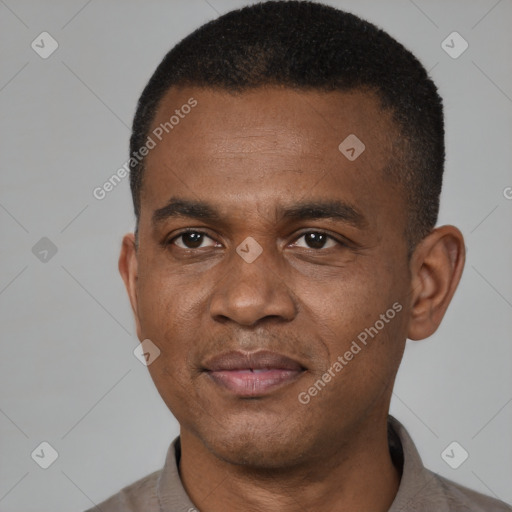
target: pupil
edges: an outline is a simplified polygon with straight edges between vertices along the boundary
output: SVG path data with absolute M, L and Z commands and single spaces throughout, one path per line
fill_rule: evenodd
M 200 246 L 202 241 L 202 237 L 203 235 L 199 233 L 185 233 L 183 236 L 183 240 L 186 246 L 190 248 L 196 248 Z
M 325 243 L 325 237 L 327 236 L 321 233 L 309 233 L 307 234 L 306 235 L 306 241 L 309 246 L 313 248 L 322 248 Z

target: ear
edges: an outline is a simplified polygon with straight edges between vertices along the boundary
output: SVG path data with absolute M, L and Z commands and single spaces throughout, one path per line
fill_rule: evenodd
M 135 236 L 132 232 L 123 237 L 122 245 L 118 263 L 118 267 L 126 288 L 134 315 L 136 324 L 137 335 L 140 340 L 141 338 L 141 331 L 138 313 L 137 284 L 138 270 L 137 248 Z
M 438 328 L 457 287 L 463 271 L 465 260 L 465 247 L 463 235 L 455 226 L 446 225 L 435 229 L 419 243 L 411 257 L 411 296 L 408 338 L 418 340 L 431 336 Z

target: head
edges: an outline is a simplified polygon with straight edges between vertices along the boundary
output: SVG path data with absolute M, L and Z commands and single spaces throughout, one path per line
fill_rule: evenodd
M 131 140 L 132 163 L 130 179 L 137 225 L 135 234 L 125 236 L 119 263 L 135 316 L 139 340 L 151 339 L 162 353 L 148 368 L 159 392 L 180 423 L 183 432 L 201 441 L 212 453 L 229 462 L 274 467 L 297 464 L 344 444 L 361 425 L 386 418 L 393 384 L 407 337 L 420 340 L 432 334 L 440 323 L 461 276 L 464 259 L 462 234 L 453 226 L 436 227 L 444 163 L 443 109 L 437 89 L 418 60 L 385 32 L 351 14 L 313 2 L 271 1 L 228 13 L 196 30 L 167 53 L 139 98 Z M 252 354 L 264 351 L 280 354 L 298 365 L 291 377 L 269 391 L 242 396 L 211 376 L 219 355 L 235 352 Z

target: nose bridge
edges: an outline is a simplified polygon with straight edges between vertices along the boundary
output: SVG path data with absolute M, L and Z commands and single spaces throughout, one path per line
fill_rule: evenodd
M 254 240 L 249 237 L 232 252 L 225 264 L 223 276 L 214 288 L 210 304 L 210 315 L 214 318 L 224 317 L 242 325 L 253 325 L 265 317 L 279 317 L 284 320 L 289 320 L 293 318 L 296 310 L 292 292 L 285 280 L 283 273 L 280 269 L 278 252 L 268 247 L 261 246 Z

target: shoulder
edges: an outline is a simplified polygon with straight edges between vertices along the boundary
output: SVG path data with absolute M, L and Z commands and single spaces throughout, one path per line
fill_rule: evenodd
M 512 507 L 502 501 L 480 493 L 459 484 L 430 471 L 426 471 L 431 475 L 436 492 L 432 493 L 432 488 L 424 494 L 430 505 L 434 505 L 438 498 L 440 507 L 446 507 L 439 509 L 454 512 L 512 512 Z
M 136 512 L 140 511 L 149 512 L 159 512 L 159 507 L 156 489 L 161 470 L 158 470 L 125 487 L 104 501 L 84 512 L 94 512 L 99 509 L 103 512 Z
M 392 506 L 389 512 L 512 512 L 512 507 L 502 501 L 482 494 L 439 475 L 428 469 L 423 464 L 421 458 L 411 437 L 403 425 L 395 418 L 389 415 L 389 428 L 388 432 L 390 451 L 397 466 L 402 466 L 402 475 L 399 489 Z

